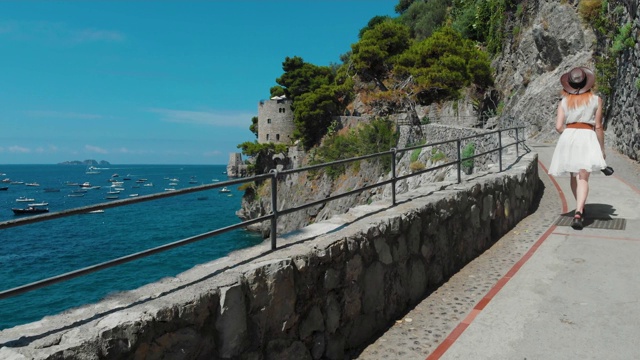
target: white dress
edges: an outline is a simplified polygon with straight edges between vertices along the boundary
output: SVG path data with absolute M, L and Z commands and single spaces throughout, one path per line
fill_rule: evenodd
M 556 146 L 548 172 L 551 176 L 565 176 L 571 173 L 577 173 L 582 169 L 589 172 L 601 170 L 607 166 L 600 147 L 595 131 L 589 129 L 565 128 L 558 140 Z M 567 99 L 563 98 L 561 103 L 565 116 L 565 124 L 579 122 L 583 122 L 595 126 L 595 116 L 598 106 L 599 98 L 597 95 L 593 95 L 588 103 L 573 109 L 567 109 Z

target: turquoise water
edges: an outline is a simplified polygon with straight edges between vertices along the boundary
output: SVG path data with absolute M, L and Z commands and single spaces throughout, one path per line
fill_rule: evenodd
M 221 193 L 216 189 L 106 210 L 102 213 L 84 214 L 19 227 L 0 230 L 0 290 L 5 290 L 127 255 L 240 222 L 235 213 L 240 207 L 242 192 L 232 185 L 230 193 Z M 100 174 L 86 174 L 87 170 L 83 165 L 0 165 L 0 180 L 7 178 L 24 184 L 0 183 L 0 187 L 9 186 L 8 190 L 0 192 L 0 222 L 17 219 L 10 208 L 26 207 L 27 202 L 16 202 L 21 197 L 33 198 L 35 202 L 47 202 L 51 212 L 112 201 L 106 198 L 113 185 L 112 179 L 122 182 L 119 198 L 124 199 L 133 194 L 144 195 L 161 192 L 168 188 L 178 189 L 227 180 L 224 165 L 197 166 L 193 165 L 144 165 L 110 166 L 100 169 Z M 255 245 L 263 241 L 259 235 L 242 230 L 236 230 L 169 251 L 0 301 L 0 329 L 34 321 L 80 305 L 96 302 L 114 292 L 133 289 L 168 276 L 173 276 L 196 265 L 222 257 L 234 250 Z M 79 193 L 80 186 L 67 183 L 81 184 L 85 182 L 101 188 Z M 45 192 L 47 188 L 59 188 L 60 192 Z M 26 186 L 35 182 L 40 186 Z

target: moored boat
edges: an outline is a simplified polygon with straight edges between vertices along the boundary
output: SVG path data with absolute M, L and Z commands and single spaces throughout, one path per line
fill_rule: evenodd
M 33 206 L 30 206 L 26 208 L 11 208 L 14 213 L 14 215 L 37 214 L 49 212 L 48 208 L 37 207 Z

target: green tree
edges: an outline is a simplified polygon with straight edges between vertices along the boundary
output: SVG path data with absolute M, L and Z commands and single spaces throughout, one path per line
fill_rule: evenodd
M 358 38 L 362 38 L 363 34 L 367 31 L 374 28 L 376 26 L 381 23 L 391 19 L 389 16 L 374 16 L 374 17 L 370 19 L 366 26 L 359 31 Z
M 308 149 L 315 145 L 326 133 L 332 121 L 332 116 L 336 116 L 341 114 L 342 109 L 338 100 L 337 87 L 333 86 L 325 85 L 312 92 L 301 94 L 296 100 L 294 110 L 294 119 L 296 127 L 293 137 L 301 139 L 304 147 Z
M 420 103 L 427 104 L 446 99 L 457 98 L 459 90 L 473 83 L 480 87 L 484 88 L 492 83 L 490 64 L 487 56 L 475 46 L 473 42 L 465 39 L 457 32 L 450 27 L 443 27 L 437 31 L 430 37 L 420 42 L 416 43 L 408 50 L 399 57 L 396 67 L 396 76 L 404 78 L 412 75 L 415 86 L 413 92 Z
M 412 4 L 416 0 L 399 0 L 398 4 L 394 7 L 394 11 L 398 14 L 401 14 L 405 12 Z
M 397 56 L 405 51 L 410 45 L 410 36 L 409 29 L 404 25 L 391 21 L 386 21 L 377 25 L 373 28 L 365 31 L 360 41 L 352 45 L 352 51 L 351 60 L 354 68 L 363 79 L 367 81 L 374 81 L 381 90 L 386 90 L 383 81 L 387 76 L 393 66 L 394 60 Z
M 256 136 L 257 139 L 258 135 L 258 118 L 259 117 L 255 116 L 251 118 L 252 123 L 249 128 L 252 133 Z
M 414 39 L 419 41 L 431 36 L 432 33 L 443 25 L 447 18 L 447 8 L 451 5 L 451 0 L 431 0 L 427 1 L 415 1 L 406 9 L 399 18 L 401 22 L 411 29 L 412 33 Z
M 283 75 L 276 79 L 276 82 L 282 87 L 285 94 L 289 98 L 295 102 L 297 97 L 303 94 L 313 91 L 322 86 L 331 84 L 333 81 L 333 70 L 329 67 L 316 66 L 310 63 L 305 63 L 301 57 L 295 56 L 292 58 L 286 57 L 282 65 L 284 71 Z

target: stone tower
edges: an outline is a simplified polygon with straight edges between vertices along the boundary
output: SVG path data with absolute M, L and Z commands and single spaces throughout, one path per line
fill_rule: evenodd
M 258 111 L 258 143 L 265 143 L 271 142 L 275 143 L 291 144 L 293 133 L 295 127 L 294 122 L 294 115 L 291 107 L 292 101 L 284 96 L 274 97 L 269 100 L 260 101 Z

